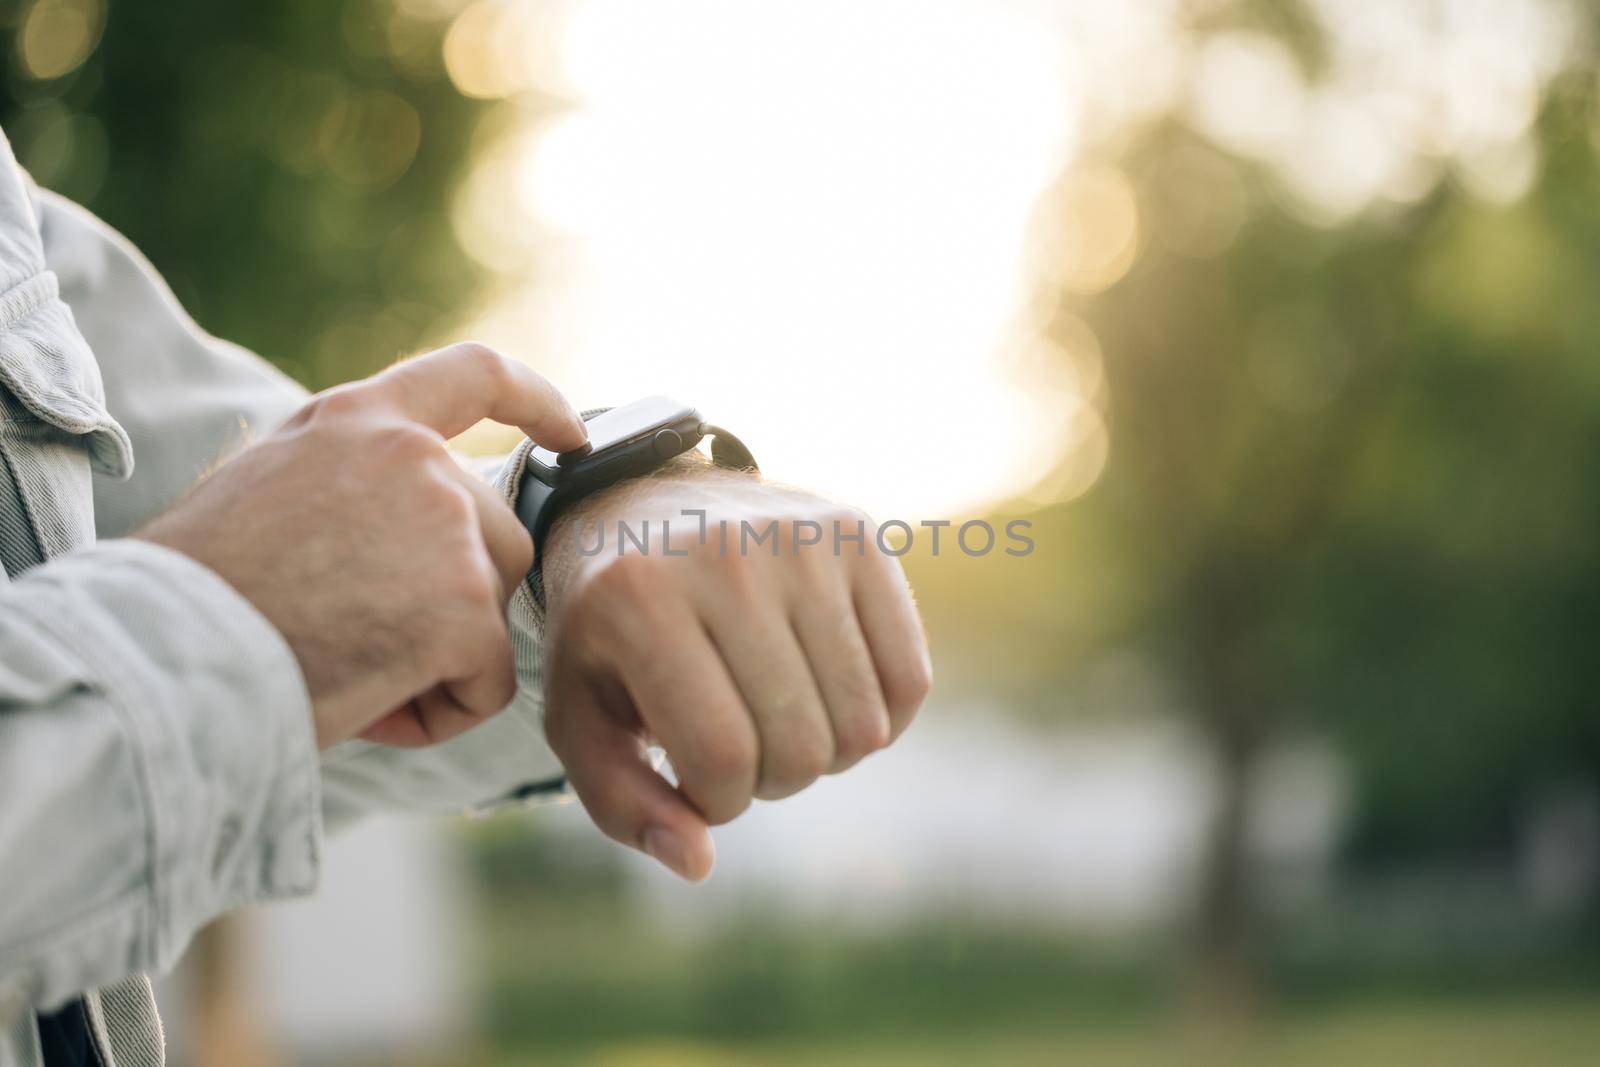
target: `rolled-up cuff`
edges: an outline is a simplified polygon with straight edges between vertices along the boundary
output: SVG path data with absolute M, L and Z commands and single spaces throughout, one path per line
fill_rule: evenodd
M 221 912 L 250 902 L 305 893 L 313 889 L 318 875 L 321 832 L 318 760 L 310 702 L 295 656 L 272 624 L 216 573 L 178 552 L 137 539 L 102 542 L 37 570 L 17 586 L 13 606 L 80 660 L 84 672 L 122 712 L 133 734 L 136 764 L 148 797 L 151 934 L 148 956 L 160 968 L 174 962 L 197 927 Z

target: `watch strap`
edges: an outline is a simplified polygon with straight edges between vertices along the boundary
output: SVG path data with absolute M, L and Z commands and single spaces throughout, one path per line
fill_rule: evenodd
M 540 609 L 545 607 L 544 587 L 542 578 L 543 542 L 560 508 L 572 502 L 560 487 L 550 485 L 524 473 L 519 491 L 516 510 L 533 536 L 535 549 L 535 561 L 527 576 L 529 589 Z M 759 473 L 759 468 L 750 449 L 735 435 L 722 427 L 703 421 L 698 428 L 702 439 L 709 438 L 712 463 L 721 468 Z M 610 406 L 582 410 L 579 417 L 587 421 L 610 410 Z M 692 451 L 692 447 L 679 455 Z

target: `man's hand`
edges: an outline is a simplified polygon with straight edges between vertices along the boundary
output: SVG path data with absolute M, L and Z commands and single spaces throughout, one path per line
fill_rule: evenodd
M 548 604 L 546 734 L 590 816 L 609 837 L 646 852 L 687 879 L 707 876 L 714 858 L 708 826 L 732 820 L 755 798 L 774 799 L 800 791 L 822 774 L 842 771 L 891 741 L 906 727 L 928 691 L 932 674 L 922 629 L 898 561 L 877 550 L 873 524 L 860 513 L 737 474 L 710 470 L 634 480 L 584 502 L 552 528 L 543 568 Z M 638 533 L 648 519 L 652 539 L 648 553 L 617 553 L 617 522 Z M 651 768 L 646 747 L 650 741 L 664 747 L 680 785 L 675 789 Z M 741 550 L 741 522 L 761 532 L 776 519 L 778 540 Z M 604 551 L 585 556 L 576 545 L 593 546 L 597 521 L 605 536 Z M 701 541 L 699 521 L 682 509 L 704 509 L 707 536 Z M 835 522 L 848 539 L 861 529 L 862 540 L 845 540 L 835 553 Z M 671 545 L 661 545 L 663 519 L 671 523 Z M 821 543 L 804 544 L 821 528 Z
M 321 747 L 358 735 L 394 744 L 426 744 L 455 735 L 505 707 L 515 695 L 515 674 L 505 617 L 507 599 L 532 562 L 532 543 L 518 520 L 489 487 L 457 465 L 445 441 L 485 417 L 519 427 L 538 443 L 557 451 L 578 447 L 588 435 L 576 412 L 548 382 L 524 366 L 479 345 L 462 343 L 400 364 L 373 378 L 316 395 L 276 433 L 225 463 L 176 506 L 137 535 L 183 552 L 216 571 L 276 625 L 297 657 L 313 703 L 317 741 Z

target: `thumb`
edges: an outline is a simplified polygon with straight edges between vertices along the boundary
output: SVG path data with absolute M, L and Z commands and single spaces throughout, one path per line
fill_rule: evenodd
M 707 824 L 695 808 L 652 766 L 642 732 L 622 725 L 623 718 L 604 708 L 593 689 L 569 670 L 556 666 L 550 679 L 545 720 L 547 737 L 587 813 L 601 831 L 616 841 L 646 853 L 686 880 L 698 883 L 708 876 L 714 863 L 714 846 Z

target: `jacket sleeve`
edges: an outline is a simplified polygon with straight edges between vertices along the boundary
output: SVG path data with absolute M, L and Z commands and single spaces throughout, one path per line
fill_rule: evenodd
M 159 513 L 228 453 L 269 432 L 306 401 L 305 390 L 257 356 L 205 333 L 187 315 L 151 265 L 124 239 L 80 207 L 42 190 L 35 194 L 47 262 L 60 278 L 62 294 L 99 361 L 109 411 L 129 433 L 137 463 L 128 480 L 95 478 L 96 529 L 100 537 L 119 537 Z M 543 738 L 539 666 L 541 647 L 539 616 L 520 595 L 510 614 L 520 687 L 514 705 L 483 725 L 438 747 L 400 750 L 350 741 L 323 756 L 325 814 L 330 826 L 340 826 L 368 812 L 391 810 L 446 812 L 490 806 L 504 800 L 557 796 L 563 785 L 561 768 Z M 514 490 L 515 479 L 503 476 L 498 483 L 506 494 Z M 505 469 L 520 462 L 520 448 Z
M 317 766 L 310 711 L 294 657 L 272 626 L 216 574 L 178 553 L 142 541 L 107 541 L 34 568 L 0 590 L 0 983 L 25 990 L 35 1006 L 48 1011 L 82 990 L 171 966 L 197 929 L 220 912 L 257 900 L 307 892 L 315 882 L 320 831 Z

